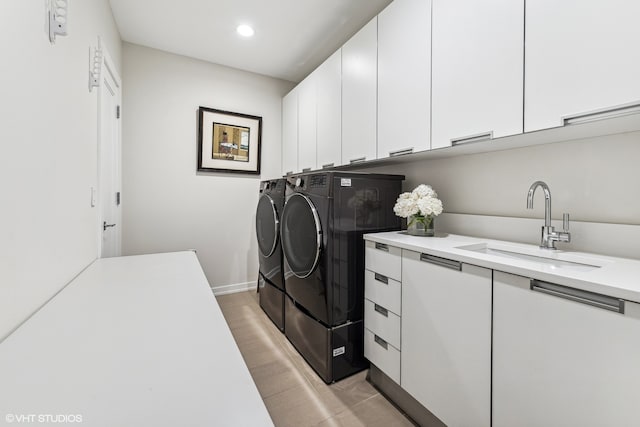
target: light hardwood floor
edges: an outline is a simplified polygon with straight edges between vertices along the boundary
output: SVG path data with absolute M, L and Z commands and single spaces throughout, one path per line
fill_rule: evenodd
M 276 427 L 290 427 L 317 426 L 321 427 L 342 426 L 365 426 L 369 427 L 414 426 L 410 421 L 366 380 L 366 371 L 354 375 L 331 385 L 326 385 L 308 365 L 286 338 L 259 307 L 258 296 L 255 292 L 242 292 L 216 297 L 247 365 Z

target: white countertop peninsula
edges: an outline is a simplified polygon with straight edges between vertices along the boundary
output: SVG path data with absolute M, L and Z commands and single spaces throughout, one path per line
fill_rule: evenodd
M 62 425 L 61 416 L 74 416 L 77 425 L 113 427 L 124 426 L 148 427 L 201 426 L 273 426 L 272 422 L 193 251 L 102 259 L 97 260 L 31 318 L 0 344 L 0 425 L 16 425 L 21 417 L 34 416 L 32 423 L 49 425 L 38 421 L 44 416 L 56 417 Z
M 470 264 L 571 287 L 640 303 L 640 261 L 564 250 L 542 250 L 533 245 L 450 234 L 438 234 L 434 237 L 411 236 L 404 231 L 367 234 L 363 238 L 367 240 L 417 252 L 421 252 Z M 543 262 L 536 262 L 533 257 L 528 260 L 499 256 L 489 253 L 483 253 L 463 248 L 484 244 L 516 252 L 530 254 L 534 257 L 543 255 L 547 257 L 596 267 L 584 271 L 567 268 L 558 268 Z

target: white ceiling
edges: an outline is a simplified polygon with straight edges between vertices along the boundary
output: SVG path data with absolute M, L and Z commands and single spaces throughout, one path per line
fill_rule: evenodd
M 178 1 L 160 0 L 110 0 L 114 16 L 121 35 L 125 41 L 240 69 L 295 82 L 299 82 L 393 0 L 182 0 Z M 249 23 L 255 30 L 255 35 L 248 39 L 237 35 L 235 29 L 240 23 Z

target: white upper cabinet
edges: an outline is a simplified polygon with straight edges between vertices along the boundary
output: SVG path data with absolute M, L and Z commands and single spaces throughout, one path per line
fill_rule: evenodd
M 433 0 L 432 77 L 432 125 L 431 148 L 446 147 L 456 143 L 469 142 L 516 134 L 523 132 L 523 90 L 524 0 L 507 1 L 501 0 L 476 1 L 472 0 Z M 568 31 L 570 25 L 562 30 Z
M 431 67 L 431 0 L 395 0 L 378 15 L 378 120 L 377 153 L 378 158 L 426 150 L 430 149 Z
M 566 119 L 593 119 L 584 114 L 600 110 L 621 112 L 618 107 L 628 104 L 640 104 L 640 57 L 637 50 L 640 45 L 640 27 L 637 20 L 640 15 L 640 2 L 625 0 L 598 1 L 594 0 L 526 0 L 525 131 L 531 131 L 564 125 Z
M 317 159 L 316 164 L 317 168 L 336 166 L 341 165 L 341 143 L 342 139 L 341 128 L 341 69 L 342 65 L 341 50 L 339 50 L 331 56 L 315 71 L 317 91 Z
M 294 89 L 283 97 L 282 106 L 282 174 L 285 175 L 289 173 L 293 173 L 298 171 L 298 97 L 297 88 Z
M 376 159 L 376 127 L 377 105 L 377 16 L 367 24 L 342 47 L 342 163 L 347 164 Z
M 316 93 L 316 73 L 314 72 L 302 81 L 297 87 L 298 97 L 298 171 L 306 171 L 316 169 L 316 106 L 317 100 Z

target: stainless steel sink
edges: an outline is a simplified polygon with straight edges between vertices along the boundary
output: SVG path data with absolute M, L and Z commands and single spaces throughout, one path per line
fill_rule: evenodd
M 594 270 L 603 267 L 603 261 L 579 255 L 562 253 L 538 248 L 526 248 L 496 243 L 480 243 L 471 245 L 456 247 L 459 249 L 496 256 L 503 258 L 528 262 L 537 264 L 548 268 L 569 271 L 585 272 Z

